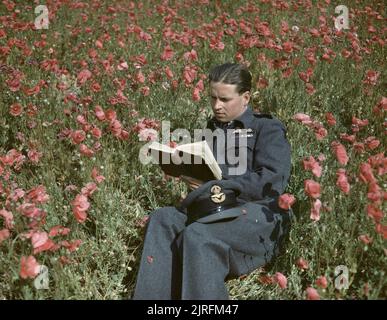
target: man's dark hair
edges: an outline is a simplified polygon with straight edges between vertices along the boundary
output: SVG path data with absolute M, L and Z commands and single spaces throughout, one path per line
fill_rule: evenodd
M 209 81 L 218 82 L 222 83 L 227 84 L 237 85 L 237 92 L 240 94 L 251 90 L 251 82 L 252 78 L 251 74 L 245 65 L 241 64 L 230 63 L 226 63 L 221 65 L 216 66 L 210 70 L 209 77 Z

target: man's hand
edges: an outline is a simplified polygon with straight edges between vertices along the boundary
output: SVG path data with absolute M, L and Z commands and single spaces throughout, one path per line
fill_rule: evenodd
M 205 182 L 188 176 L 183 176 L 183 175 L 179 177 L 182 181 L 186 183 L 191 190 L 195 190 L 196 189 L 204 183 Z

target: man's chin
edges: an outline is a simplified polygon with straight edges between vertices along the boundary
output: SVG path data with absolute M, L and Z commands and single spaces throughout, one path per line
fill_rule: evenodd
M 227 120 L 229 119 L 224 115 L 217 115 L 215 114 L 216 121 L 217 120 L 220 122 L 228 122 L 231 120 Z

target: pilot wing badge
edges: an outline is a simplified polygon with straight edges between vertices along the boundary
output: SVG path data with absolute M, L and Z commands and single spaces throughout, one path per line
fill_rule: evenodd
M 239 134 L 240 137 L 253 137 L 254 135 L 254 130 L 250 128 L 244 129 L 238 128 L 233 130 L 233 134 Z
M 226 197 L 225 195 L 222 191 L 221 187 L 217 185 L 214 185 L 211 189 L 212 196 L 211 194 L 211 200 L 215 203 L 221 203 L 225 201 Z

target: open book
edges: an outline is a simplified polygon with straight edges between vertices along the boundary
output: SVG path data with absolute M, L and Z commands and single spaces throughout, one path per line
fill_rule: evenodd
M 174 148 L 159 143 L 154 141 L 148 146 L 150 155 L 154 158 L 164 172 L 168 175 L 178 177 L 182 175 L 189 176 L 203 181 L 207 181 L 216 179 L 221 180 L 222 178 L 222 172 L 206 140 L 198 142 L 180 145 Z

